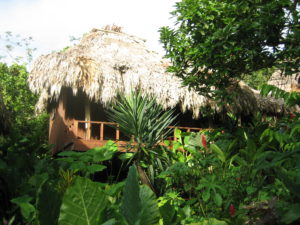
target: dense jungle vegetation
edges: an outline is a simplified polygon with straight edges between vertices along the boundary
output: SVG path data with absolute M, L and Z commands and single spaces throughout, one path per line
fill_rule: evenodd
M 27 83 L 28 72 L 25 64 L 15 60 L 14 65 L 0 64 L 0 224 L 79 225 L 118 224 L 141 225 L 164 224 L 232 225 L 253 224 L 300 224 L 300 114 L 296 112 L 274 118 L 257 114 L 246 124 L 237 124 L 237 115 L 227 114 L 227 123 L 214 130 L 204 130 L 198 133 L 183 132 L 177 129 L 175 133 L 176 141 L 167 138 L 167 126 L 176 119 L 173 110 L 165 111 L 150 97 L 142 97 L 137 91 L 128 96 L 120 96 L 118 102 L 108 111 L 111 120 L 119 123 L 121 131 L 130 137 L 135 136 L 135 152 L 120 153 L 112 140 L 104 147 L 98 147 L 85 152 L 64 151 L 53 157 L 47 141 L 48 129 L 48 114 L 35 115 L 34 108 L 38 97 L 29 91 Z M 244 79 L 254 87 L 262 89 L 262 94 L 283 98 L 287 106 L 299 106 L 300 100 L 299 93 L 288 93 L 264 84 L 274 69 L 282 69 L 288 76 L 299 71 L 300 32 L 299 21 L 299 2 L 295 0 L 223 0 L 183 0 L 176 4 L 173 14 L 177 21 L 175 28 L 161 27 L 161 40 L 172 63 L 170 70 L 183 79 L 184 84 L 196 88 L 200 93 L 216 100 L 223 99 L 226 87 L 232 79 Z M 164 145 L 156 144 L 164 137 Z M 28 47 L 29 60 L 33 49 Z M 26 44 L 31 39 L 23 39 Z M 8 46 L 7 51 L 14 50 Z

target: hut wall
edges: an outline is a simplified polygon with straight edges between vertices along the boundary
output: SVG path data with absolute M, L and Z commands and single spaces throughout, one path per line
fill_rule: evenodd
M 90 113 L 89 117 L 91 121 L 108 121 L 105 111 L 104 107 L 100 104 L 93 102 L 80 90 L 74 96 L 71 88 L 63 88 L 59 99 L 58 103 L 49 104 L 48 111 L 50 112 L 49 135 L 49 143 L 54 145 L 53 152 L 60 151 L 68 146 L 72 146 L 72 142 L 75 138 L 80 140 L 81 139 L 86 139 L 88 134 L 87 129 L 87 124 L 83 123 L 79 123 L 77 130 L 77 137 L 75 134 L 75 125 L 74 120 L 84 121 L 87 117 L 87 111 Z M 100 124 L 91 124 L 90 130 L 91 136 L 90 140 L 100 140 Z M 104 128 L 104 140 L 115 139 L 116 133 L 114 128 L 106 125 Z M 89 110 L 86 110 L 86 106 L 90 106 Z M 120 139 L 123 140 L 123 136 L 121 135 Z M 75 150 L 81 150 L 80 148 Z
M 76 137 L 74 131 L 74 119 L 79 120 L 84 120 L 85 113 L 84 109 L 84 105 L 85 97 L 82 92 L 79 92 L 77 96 L 73 96 L 71 88 L 62 88 L 61 94 L 59 98 L 58 103 L 52 103 L 48 109 L 50 113 L 49 134 L 49 144 L 53 144 L 53 154 L 64 149 L 72 146 L 72 140 Z M 79 137 L 84 137 L 85 128 L 84 126 L 78 128 Z
M 65 118 L 65 114 L 66 96 L 62 94 L 59 100 L 56 108 L 51 109 L 50 113 L 49 134 L 49 144 L 53 144 L 53 153 L 55 153 L 60 150 L 63 149 L 66 143 L 68 134 L 68 127 Z

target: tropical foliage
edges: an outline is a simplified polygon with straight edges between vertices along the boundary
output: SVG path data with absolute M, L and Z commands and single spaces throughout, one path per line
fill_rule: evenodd
M 109 111 L 110 119 L 119 124 L 120 130 L 132 140 L 125 153 L 120 153 L 114 142 L 110 141 L 104 146 L 95 148 L 85 152 L 64 151 L 54 157 L 50 153 L 51 146 L 47 146 L 47 115 L 34 116 L 34 105 L 37 99 L 29 90 L 26 83 L 28 74 L 25 67 L 15 64 L 10 66 L 0 63 L 0 92 L 4 105 L 10 112 L 11 131 L 0 136 L 0 224 L 62 225 L 67 224 L 94 225 L 101 224 L 142 225 L 163 224 L 167 225 L 184 224 L 203 225 L 280 224 L 300 224 L 300 166 L 300 114 L 293 113 L 276 118 L 258 114 L 249 119 L 248 123 L 237 126 L 235 114 L 228 115 L 228 125 L 214 130 L 203 130 L 197 133 L 186 132 L 176 129 L 173 136 L 169 135 L 167 127 L 176 120 L 172 110 L 164 110 L 156 104 L 154 99 L 134 92 L 127 96 L 120 96 Z M 176 9 L 173 13 L 179 23 L 175 29 L 165 28 L 161 30 L 162 40 L 173 63 L 171 70 L 183 78 L 185 84 L 196 87 L 198 91 L 208 94 L 212 85 L 223 92 L 230 79 L 246 77 L 255 86 L 262 86 L 262 95 L 270 95 L 283 98 L 287 106 L 299 106 L 299 93 L 287 93 L 277 88 L 261 84 L 269 68 L 284 68 L 287 73 L 298 69 L 299 50 L 298 1 L 251 1 L 184 0 L 176 4 Z M 122 160 L 117 174 L 112 171 L 112 166 L 116 160 Z M 121 173 L 127 173 L 127 178 L 122 179 Z M 254 71 L 256 79 L 250 79 Z M 144 186 L 144 177 L 148 182 Z
M 239 79 L 254 72 L 262 69 L 276 67 L 283 70 L 288 74 L 294 73 L 299 70 L 299 50 L 298 46 L 299 38 L 299 1 L 281 0 L 267 1 L 227 0 L 223 1 L 215 0 L 182 0 L 176 4 L 175 10 L 171 13 L 177 22 L 175 28 L 164 27 L 160 30 L 161 34 L 161 40 L 167 53 L 167 57 L 170 58 L 173 64 L 169 69 L 184 80 L 184 84 L 192 86 L 196 88 L 203 93 L 207 93 L 213 91 L 212 86 L 222 90 L 234 79 Z
M 28 74 L 25 66 L 21 66 L 16 64 L 9 66 L 3 63 L 0 63 L 0 91 L 2 95 L 3 100 L 6 107 L 9 110 L 14 121 L 19 124 L 23 123 L 23 120 L 27 120 L 33 118 L 34 112 L 34 106 L 37 98 L 29 89 L 27 84 L 27 80 Z
M 13 206 L 14 210 L 4 214 L 6 219 L 12 218 L 16 221 L 22 220 L 32 224 L 153 224 L 166 224 L 265 224 L 269 223 L 278 224 L 291 224 L 299 220 L 299 206 L 298 185 L 300 152 L 299 125 L 299 115 L 292 119 L 286 118 L 278 122 L 269 120 L 264 122 L 258 114 L 251 126 L 230 129 L 223 128 L 212 131 L 205 131 L 197 133 L 188 133 L 176 130 L 175 135 L 177 140 L 166 140 L 163 146 L 157 146 L 156 151 L 164 161 L 164 166 L 160 167 L 156 164 L 147 164 L 145 168 L 152 166 L 155 175 L 152 183 L 154 187 L 155 193 L 147 186 L 139 185 L 136 168 L 132 165 L 125 183 L 116 181 L 103 183 L 95 180 L 97 173 L 107 169 L 105 162 L 113 160 L 117 153 L 117 147 L 111 142 L 101 148 L 96 148 L 86 152 L 62 152 L 56 160 L 46 155 L 37 157 L 30 155 L 31 163 L 34 167 L 28 171 L 28 164 L 18 164 L 18 168 L 11 168 L 9 163 L 14 159 L 20 162 L 24 160 L 23 150 L 19 151 L 14 150 L 1 162 L 0 175 L 8 188 L 2 190 L 14 197 L 9 203 L 8 198 L 5 204 L 9 208 Z M 24 140 L 20 145 L 25 145 Z M 149 155 L 153 154 L 150 150 Z
M 48 176 L 52 168 L 49 169 L 49 173 L 40 174 L 38 178 L 33 180 L 32 175 L 37 171 L 43 171 L 47 168 L 46 163 L 49 157 L 48 153 L 49 149 L 47 143 L 47 132 L 48 128 L 47 121 L 48 115 L 44 114 L 38 116 L 34 116 L 34 108 L 37 98 L 29 89 L 27 82 L 28 73 L 25 66 L 14 64 L 9 66 L 4 63 L 0 63 L 0 93 L 4 106 L 9 113 L 1 116 L 1 123 L 9 123 L 9 128 L 8 132 L 4 132 L 5 135 L 0 135 L 0 217 L 1 224 L 4 218 L 11 218 L 18 222 L 18 216 L 12 217 L 15 213 L 16 208 L 15 204 L 26 204 L 32 199 L 31 194 L 31 190 L 37 190 L 41 177 Z M 25 216 L 30 216 L 32 212 L 29 207 L 28 210 L 22 211 Z M 21 198 L 15 200 L 14 203 L 9 200 L 21 196 Z

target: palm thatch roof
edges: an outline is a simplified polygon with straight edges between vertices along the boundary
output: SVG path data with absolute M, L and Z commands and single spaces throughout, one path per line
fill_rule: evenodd
M 227 90 L 227 92 L 232 94 L 233 98 L 231 104 L 226 105 L 227 111 L 232 112 L 235 114 L 252 115 L 256 113 L 256 112 L 260 112 L 266 114 L 270 114 L 274 115 L 283 114 L 289 111 L 289 109 L 285 107 L 284 100 L 282 99 L 277 99 L 270 97 L 262 97 L 259 91 L 254 89 L 250 87 L 242 81 L 241 81 L 234 85 L 230 86 Z
M 193 117 L 198 118 L 200 114 L 200 108 L 204 106 L 213 105 L 211 101 L 194 90 L 187 87 L 183 87 L 181 79 L 165 71 L 169 63 L 158 54 L 145 48 L 145 40 L 120 32 L 116 32 L 112 30 L 102 30 L 94 29 L 85 35 L 79 43 L 63 52 L 58 52 L 39 57 L 35 62 L 29 77 L 29 83 L 31 90 L 40 95 L 36 110 L 40 111 L 44 109 L 50 99 L 55 101 L 59 98 L 62 87 L 71 87 L 75 95 L 80 88 L 84 91 L 89 98 L 97 102 L 107 105 L 115 99 L 118 93 L 130 93 L 132 89 L 140 89 L 143 94 L 155 96 L 157 103 L 166 108 L 173 108 L 178 104 L 184 113 L 187 109 L 193 112 Z M 273 113 L 281 113 L 283 108 L 281 103 L 269 101 L 269 98 L 263 98 L 257 93 L 241 82 L 234 91 L 236 93 L 235 102 L 232 106 L 228 106 L 228 109 L 238 113 L 254 113 L 255 110 L 267 111 Z
M 274 72 L 268 82 L 268 84 L 273 85 L 283 90 L 288 92 L 295 91 L 300 91 L 300 74 L 298 73 L 296 73 L 292 75 L 286 75 L 283 71 L 279 70 L 278 70 Z

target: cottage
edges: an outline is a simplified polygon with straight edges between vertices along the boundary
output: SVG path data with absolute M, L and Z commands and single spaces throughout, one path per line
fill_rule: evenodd
M 30 89 L 40 96 L 36 107 L 37 111 L 47 110 L 50 114 L 49 142 L 54 145 L 54 152 L 69 148 L 77 150 L 84 150 L 105 144 L 108 139 L 116 140 L 119 146 L 126 143 L 126 139 L 117 129 L 111 127 L 115 124 L 108 122 L 104 111 L 105 107 L 115 100 L 118 93 L 128 94 L 133 90 L 139 89 L 143 94 L 154 96 L 157 102 L 165 108 L 172 108 L 176 107 L 181 110 L 182 114 L 179 125 L 190 131 L 197 131 L 199 126 L 200 108 L 205 107 L 218 108 L 215 103 L 191 89 L 182 85 L 181 79 L 165 71 L 170 63 L 162 58 L 158 54 L 145 48 L 145 41 L 137 37 L 126 34 L 119 31 L 108 29 L 101 30 L 94 29 L 83 37 L 80 43 L 61 52 L 52 53 L 38 58 L 35 62 L 29 77 Z M 282 104 L 260 96 L 258 92 L 250 88 L 241 81 L 234 86 L 229 88 L 230 92 L 236 92 L 234 103 L 227 106 L 226 110 L 236 113 L 252 114 L 257 111 L 266 111 L 283 112 Z

